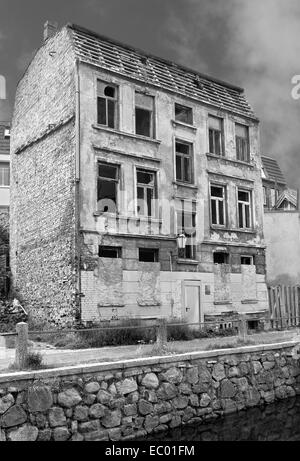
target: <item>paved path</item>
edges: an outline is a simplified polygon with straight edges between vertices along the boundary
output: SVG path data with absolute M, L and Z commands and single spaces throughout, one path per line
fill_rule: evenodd
M 77 350 L 53 349 L 31 348 L 30 350 L 38 351 L 42 354 L 44 363 L 48 365 L 61 366 L 80 364 L 105 361 L 115 361 L 125 359 L 156 355 L 153 349 L 153 345 L 149 344 L 147 345 L 141 345 L 119 346 Z M 222 345 L 235 343 L 238 337 L 218 337 L 220 338 L 198 339 L 187 341 L 176 341 L 168 343 L 168 350 L 170 354 L 187 352 L 199 350 L 204 350 L 213 345 L 215 349 Z M 290 330 L 290 331 L 259 333 L 251 335 L 248 338 L 256 344 L 260 344 L 282 342 L 292 339 L 300 338 L 299 330 Z M 6 349 L 0 344 L 0 370 L 6 370 L 8 366 L 14 362 L 15 354 L 15 349 Z

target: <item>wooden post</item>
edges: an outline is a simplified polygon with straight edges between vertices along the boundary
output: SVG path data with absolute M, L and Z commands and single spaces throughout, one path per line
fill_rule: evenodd
M 24 322 L 19 322 L 21 323 L 17 323 L 16 328 L 17 335 L 16 342 L 15 363 L 18 369 L 23 370 L 26 366 L 26 365 L 28 354 L 28 324 Z
M 157 319 L 157 331 L 156 344 L 158 347 L 162 347 L 167 345 L 167 323 L 165 318 L 159 318 L 161 319 Z
M 245 340 L 247 339 L 248 331 L 248 327 L 247 322 L 245 316 L 241 315 L 239 316 L 238 329 L 238 334 L 240 339 Z

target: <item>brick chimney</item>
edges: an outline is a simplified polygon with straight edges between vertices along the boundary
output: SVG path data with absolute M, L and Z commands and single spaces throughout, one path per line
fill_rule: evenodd
M 55 34 L 58 28 L 58 24 L 59 23 L 55 22 L 46 21 L 46 22 L 44 25 L 44 41 L 48 40 L 49 38 Z

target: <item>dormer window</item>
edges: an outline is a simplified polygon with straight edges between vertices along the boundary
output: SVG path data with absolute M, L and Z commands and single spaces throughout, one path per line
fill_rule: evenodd
M 118 93 L 118 89 L 115 85 L 104 82 L 97 80 L 97 123 L 104 126 L 111 128 L 117 128 L 117 107 Z

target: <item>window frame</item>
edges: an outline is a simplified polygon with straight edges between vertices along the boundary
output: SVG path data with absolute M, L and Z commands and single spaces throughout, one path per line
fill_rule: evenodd
M 120 191 L 121 169 L 121 165 L 117 163 L 108 162 L 102 159 L 97 158 L 96 163 L 96 169 L 97 167 L 96 176 L 96 209 L 98 213 L 103 213 L 118 214 L 119 212 L 119 197 Z M 115 210 L 114 212 L 108 211 L 103 211 L 99 210 L 98 205 L 99 200 L 98 197 L 98 190 L 99 180 L 102 180 L 115 183 Z M 99 176 L 99 167 L 101 164 L 105 166 L 108 166 L 116 168 L 116 179 L 103 176 Z
M 138 250 L 138 262 L 154 263 L 158 263 L 159 261 L 159 248 L 140 247 L 139 247 Z M 153 261 L 149 261 L 141 260 L 140 257 L 140 252 L 142 251 L 146 252 L 144 253 L 150 252 L 148 253 L 153 252 L 154 259 Z
M 135 198 L 136 196 L 135 205 L 135 214 L 137 217 L 144 218 L 153 219 L 157 218 L 158 213 L 156 200 L 158 196 L 157 171 L 152 169 L 144 168 L 145 167 L 135 166 Z M 149 215 L 150 214 L 142 214 L 137 210 L 138 204 L 138 187 L 143 188 L 144 190 L 144 198 L 145 196 L 145 190 L 150 189 L 153 191 L 152 202 L 152 207 L 151 207 L 153 214 Z M 154 179 L 154 185 L 151 187 L 145 184 L 138 182 L 138 172 L 144 172 L 153 175 Z
M 0 187 L 3 188 L 9 188 L 10 186 L 10 162 L 8 161 L 0 161 Z M 8 171 L 8 177 L 7 175 L 8 180 L 8 184 L 5 184 L 5 170 Z
M 254 256 L 252 255 L 241 255 L 240 258 L 240 264 L 243 265 L 255 265 L 254 260 Z M 246 264 L 242 263 L 242 258 L 249 258 L 251 262 L 249 263 L 251 264 Z
M 224 118 L 211 114 L 208 114 L 208 152 L 219 157 L 223 157 L 225 156 L 224 135 Z M 220 154 L 216 153 L 215 150 L 211 152 L 210 145 L 210 134 L 211 130 L 214 133 L 219 133 L 220 135 Z M 217 128 L 210 127 L 210 118 L 213 118 L 219 120 L 221 126 L 220 130 L 216 129 Z M 214 148 L 215 146 L 215 137 L 214 139 Z
M 122 247 L 120 246 L 102 245 L 99 245 L 98 248 L 98 257 L 113 259 L 118 259 L 122 258 Z M 100 256 L 100 248 L 112 251 L 116 250 L 116 254 L 118 254 L 114 257 L 106 256 Z
M 183 234 L 190 240 L 191 244 L 187 245 L 184 249 L 178 249 L 178 259 L 196 260 L 196 255 L 197 247 L 196 249 L 197 233 L 197 202 L 194 200 L 186 200 L 182 198 L 177 198 L 175 205 L 175 213 L 176 221 L 175 219 L 176 227 L 176 235 Z M 191 222 L 194 230 L 191 234 L 187 234 L 184 225 L 184 215 L 186 214 L 191 215 Z M 181 219 L 181 225 L 179 229 L 178 222 L 178 214 L 180 211 L 182 216 Z M 184 204 L 189 203 L 191 204 L 191 211 L 185 209 Z M 187 247 L 189 247 L 191 252 L 187 255 Z M 180 205 L 180 210 L 179 207 L 179 203 Z
M 175 164 L 175 181 L 180 183 L 192 185 L 194 184 L 194 143 L 190 141 L 184 140 L 180 138 L 174 138 Z M 177 173 L 177 157 L 180 157 L 181 169 L 181 173 L 182 173 L 181 177 L 184 177 L 184 159 L 188 159 L 189 161 L 189 180 L 179 179 Z M 181 152 L 177 152 L 176 145 L 177 143 L 184 144 L 182 145 L 187 145 L 189 148 L 189 154 L 185 154 Z
M 96 76 L 96 115 L 97 125 L 110 129 L 119 130 L 119 100 L 120 88 L 118 84 L 109 81 L 103 80 Z M 102 83 L 104 86 L 110 86 L 115 89 L 116 94 L 113 98 L 103 94 L 99 94 L 98 87 L 98 82 Z M 100 98 L 105 99 L 106 115 L 105 114 L 106 120 L 105 124 L 99 122 L 99 116 L 98 99 Z M 114 126 L 112 127 L 108 125 L 108 100 L 114 102 Z
M 253 211 L 253 190 L 251 190 L 241 187 L 237 187 L 237 227 L 238 229 L 251 230 L 253 229 L 253 218 L 254 220 Z M 238 196 L 239 192 L 243 192 L 247 193 L 249 198 L 249 202 L 245 202 L 245 201 L 239 199 Z M 248 206 L 249 208 L 249 227 L 245 227 L 245 207 Z M 240 219 L 239 206 L 240 202 L 242 205 L 242 215 L 243 227 L 240 227 Z
M 155 116 L 155 96 L 152 94 L 148 94 L 144 92 L 137 89 L 135 89 L 134 94 L 134 130 L 135 135 L 140 136 L 142 136 L 151 139 L 156 139 L 156 135 Z M 136 114 L 136 109 L 147 111 L 150 113 L 150 135 L 141 134 L 137 133 L 136 120 L 137 119 Z M 143 96 L 149 97 L 151 98 L 153 102 L 152 106 L 152 110 L 146 108 L 136 103 L 136 94 L 139 94 Z
M 189 126 L 193 126 L 194 122 L 194 117 L 193 108 L 189 106 L 187 106 L 178 102 L 174 102 L 174 120 L 175 122 L 184 124 Z M 187 109 L 190 111 L 191 117 L 191 122 L 181 121 L 183 120 L 178 120 L 176 117 L 176 106 L 182 107 L 183 109 Z
M 242 123 L 235 122 L 235 138 L 236 158 L 237 160 L 246 163 L 250 163 L 250 143 L 249 130 L 249 126 Z M 239 147 L 242 140 L 246 146 L 246 160 L 243 158 L 239 158 L 241 157 L 240 153 L 240 149 Z M 236 131 L 237 133 L 237 125 L 246 129 L 246 137 L 237 136 Z M 245 155 L 244 151 L 242 156 L 244 156 Z
M 221 264 L 228 265 L 230 264 L 230 253 L 227 251 L 221 251 L 215 250 L 217 251 L 213 251 L 213 264 L 218 264 L 223 265 Z M 220 254 L 224 255 L 224 259 L 226 261 L 222 263 L 218 263 L 214 261 L 215 256 L 216 254 Z
M 210 223 L 212 227 L 218 227 L 225 228 L 227 225 L 227 185 L 218 183 L 216 182 L 210 182 L 209 185 L 210 208 Z M 213 199 L 216 202 L 216 208 L 217 213 L 218 221 L 220 221 L 219 216 L 219 206 L 217 206 L 221 201 L 223 204 L 223 224 L 217 223 L 213 223 L 212 203 Z M 222 189 L 223 193 L 223 194 L 222 198 L 218 197 L 215 197 L 211 195 L 211 189 L 212 187 L 216 187 Z

